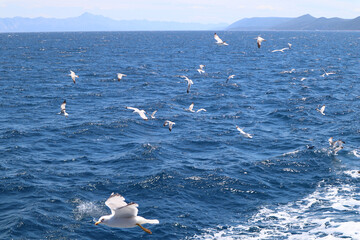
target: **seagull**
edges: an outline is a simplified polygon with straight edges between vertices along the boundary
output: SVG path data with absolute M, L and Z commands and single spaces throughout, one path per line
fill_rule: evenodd
M 300 81 L 303 81 L 307 79 L 304 77 L 303 78 L 302 77 Z
M 98 221 L 94 224 L 97 225 L 102 224 L 106 225 L 110 227 L 125 228 L 130 228 L 138 226 L 144 231 L 149 234 L 153 233 L 148 229 L 143 227 L 142 224 L 159 224 L 159 221 L 156 219 L 146 219 L 140 216 L 137 216 L 138 212 L 138 204 L 132 202 L 127 204 L 124 197 L 117 193 L 115 195 L 113 192 L 105 203 L 105 205 L 109 207 L 111 211 L 111 214 L 100 217 Z
M 291 43 L 288 43 L 289 49 L 291 49 L 292 45 Z
M 196 112 L 193 110 L 194 104 L 193 102 L 189 107 L 188 109 L 185 109 L 191 112 Z
M 118 81 L 119 81 L 123 78 L 121 77 L 127 76 L 127 75 L 119 73 L 117 73 Z
M 245 133 L 242 128 L 241 128 L 237 126 L 236 127 L 237 129 L 240 133 L 242 135 L 245 137 L 250 138 L 252 138 L 252 135 L 248 133 Z
M 220 38 L 215 32 L 214 37 L 217 42 L 215 43 L 218 44 L 220 47 L 220 45 L 227 46 L 228 44 L 220 39 Z
M 284 52 L 284 50 L 290 49 L 288 48 L 283 48 L 281 49 L 271 51 L 274 52 Z
M 322 69 L 324 72 L 325 73 L 320 76 L 325 77 L 325 75 L 328 76 L 332 74 L 337 74 L 333 72 L 326 72 L 325 69 L 322 68 Z
M 346 143 L 345 142 L 341 140 L 333 141 L 333 137 L 331 137 L 328 139 L 330 147 L 333 149 L 335 155 L 336 155 L 338 151 L 342 150 L 345 147 L 341 146 Z
M 147 120 L 148 120 L 147 116 L 145 115 L 146 111 L 144 110 L 140 110 L 137 108 L 130 107 L 126 107 L 126 109 L 129 109 L 135 111 L 132 113 L 138 113 L 142 119 Z
M 68 113 L 66 111 L 66 100 L 64 100 L 64 101 L 61 105 L 61 112 L 57 114 L 64 114 L 65 117 L 68 117 Z
M 255 39 L 257 40 L 257 45 L 259 49 L 261 47 L 261 43 L 264 41 L 266 41 L 266 40 L 259 36 Z
M 72 79 L 75 85 L 76 82 L 76 78 L 78 78 L 78 74 L 77 76 L 71 69 L 70 72 L 69 77 L 70 75 Z
M 185 79 L 187 81 L 188 85 L 187 89 L 187 93 L 189 93 L 191 85 L 193 84 L 193 81 L 187 77 L 185 76 L 179 76 Z
M 228 83 L 228 81 L 236 76 L 237 75 L 230 75 L 227 79 L 226 83 Z
M 197 112 L 205 111 L 206 113 L 206 109 L 202 108 L 196 111 Z
M 319 109 L 317 108 L 315 109 L 323 115 L 325 115 L 324 110 L 325 112 L 325 105 L 324 105 Z
M 163 125 L 164 126 L 169 125 L 169 131 L 172 131 L 173 124 L 174 126 L 175 124 L 176 123 L 168 120 L 166 120 Z
M 151 115 L 151 119 L 155 119 L 155 115 L 157 112 L 157 110 L 155 110 Z
M 200 68 L 196 70 L 200 73 L 200 74 L 205 73 L 204 67 L 206 66 L 204 65 L 199 65 Z

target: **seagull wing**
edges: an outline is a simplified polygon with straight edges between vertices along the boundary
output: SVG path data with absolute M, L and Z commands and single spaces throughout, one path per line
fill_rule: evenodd
M 61 104 L 61 112 L 64 112 L 66 109 L 66 102 L 65 102 Z
M 128 107 L 125 108 L 128 109 L 135 111 L 133 112 L 138 112 L 140 110 L 138 108 Z
M 193 111 L 194 103 L 192 103 L 189 107 L 189 111 Z
M 114 210 L 115 214 L 115 217 L 127 218 L 136 217 L 138 213 L 138 208 L 137 210 L 138 204 L 134 203 L 130 203 L 125 206 L 118 208 Z
M 188 81 L 187 93 L 189 93 L 191 85 L 190 81 L 189 83 Z
M 144 111 L 142 110 L 140 111 L 136 111 L 140 116 L 142 119 L 147 120 L 148 120 L 147 116 L 146 116 Z
M 223 43 L 223 42 L 217 34 L 215 32 L 214 37 L 214 38 L 217 42 L 218 43 L 220 44 Z
M 322 113 L 325 111 L 325 105 L 323 105 L 320 110 Z
M 157 111 L 156 109 L 151 115 L 151 118 L 154 119 L 155 117 L 155 115 Z
M 127 204 L 124 197 L 117 193 L 112 193 L 110 197 L 109 197 L 105 203 L 105 205 L 109 207 L 110 208 L 112 212 L 119 208 L 126 206 L 127 206 Z
M 116 194 L 112 193 L 111 195 L 105 203 L 106 207 L 107 205 L 111 210 L 113 214 L 115 214 L 116 217 L 132 217 L 137 216 L 138 212 L 138 208 L 137 210 L 138 205 L 135 203 L 131 203 L 127 204 L 124 197 L 117 193 Z
M 243 133 L 243 131 L 240 127 L 236 126 L 236 129 L 242 133 Z

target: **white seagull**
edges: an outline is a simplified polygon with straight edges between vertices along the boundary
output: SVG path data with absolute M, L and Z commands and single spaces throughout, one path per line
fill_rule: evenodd
M 261 43 L 264 41 L 266 41 L 266 40 L 259 36 L 255 39 L 257 40 L 257 45 L 259 49 L 261 47 Z
M 191 85 L 193 84 L 193 81 L 187 77 L 185 76 L 179 76 L 185 79 L 187 81 L 188 85 L 187 89 L 187 93 L 189 93 Z
M 230 75 L 227 79 L 226 83 L 228 83 L 228 81 L 236 76 L 237 75 Z
M 144 110 L 140 110 L 137 108 L 130 107 L 126 107 L 126 109 L 129 109 L 135 111 L 132 113 L 138 113 L 142 119 L 147 120 L 148 120 L 147 116 L 145 115 L 146 111 Z
M 151 116 L 151 119 L 155 119 L 155 115 L 157 112 L 157 110 L 156 110 L 151 114 L 150 118 Z
M 61 105 L 61 112 L 57 114 L 62 114 L 66 117 L 68 117 L 68 113 L 66 111 L 66 100 L 64 100 L 64 101 Z
M 119 82 L 122 78 L 123 77 L 127 76 L 127 75 L 119 73 L 117 73 L 118 80 Z
M 216 44 L 219 45 L 227 46 L 228 44 L 221 39 L 220 38 L 215 32 L 214 37 L 214 39 L 217 41 Z
M 325 112 L 325 105 L 324 105 L 319 109 L 317 108 L 315 109 L 323 115 L 325 115 L 324 110 Z
M 320 75 L 323 77 L 328 76 L 332 74 L 337 74 L 333 72 L 326 72 L 325 69 L 322 68 L 322 69 L 324 72 L 324 74 Z
M 245 133 L 242 128 L 241 128 L 237 126 L 236 127 L 238 131 L 239 131 L 241 135 L 248 138 L 252 138 L 252 135 L 248 133 Z
M 196 111 L 197 113 L 202 111 L 206 112 L 206 109 L 202 108 Z
M 292 45 L 291 43 L 288 43 L 289 49 L 291 49 Z
M 281 49 L 271 51 L 274 52 L 284 52 L 284 50 L 290 49 L 288 48 L 283 48 Z
M 111 214 L 100 217 L 98 221 L 94 224 L 97 225 L 102 224 L 106 225 L 110 227 L 125 228 L 130 228 L 138 226 L 147 233 L 152 234 L 152 232 L 148 229 L 143 227 L 142 224 L 159 224 L 159 221 L 156 219 L 146 219 L 140 216 L 137 216 L 138 212 L 138 204 L 134 203 L 126 203 L 124 197 L 117 193 L 116 194 L 112 193 L 111 195 L 105 203 L 105 205 L 109 207 L 111 211 Z
M 196 70 L 200 73 L 200 74 L 205 73 L 204 67 L 206 66 L 204 65 L 199 65 L 200 68 Z
M 172 131 L 173 124 L 174 126 L 175 124 L 176 123 L 168 120 L 166 120 L 163 125 L 164 126 L 169 125 L 169 131 Z
M 70 72 L 69 77 L 70 75 L 72 79 L 75 85 L 76 82 L 76 78 L 78 78 L 78 74 L 77 76 L 71 69 Z
M 336 155 L 338 151 L 342 150 L 345 147 L 341 146 L 346 143 L 345 142 L 341 140 L 333 141 L 333 137 L 330 137 L 328 141 L 329 141 L 329 144 L 330 146 L 333 150 L 335 155 Z
M 191 112 L 196 112 L 193 110 L 194 104 L 193 102 L 189 107 L 188 109 L 185 109 Z

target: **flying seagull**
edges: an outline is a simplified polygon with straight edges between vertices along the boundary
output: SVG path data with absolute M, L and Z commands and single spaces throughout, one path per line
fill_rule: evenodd
M 224 41 L 221 39 L 220 38 L 215 32 L 214 37 L 217 42 L 215 43 L 220 46 L 220 45 L 227 46 L 228 44 Z
M 70 72 L 69 77 L 70 75 L 72 79 L 75 85 L 76 82 L 76 78 L 78 78 L 78 74 L 77 76 L 71 69 Z
M 169 125 L 169 131 L 172 131 L 173 124 L 174 126 L 175 124 L 176 123 L 168 120 L 166 120 L 163 125 L 164 126 Z
M 226 83 L 228 83 L 228 81 L 236 76 L 237 75 L 230 75 L 227 79 Z
M 323 115 L 325 115 L 324 110 L 325 112 L 325 105 L 324 105 L 319 109 L 317 108 L 315 109 Z
M 94 224 L 97 225 L 102 224 L 106 225 L 110 227 L 125 228 L 130 228 L 138 226 L 147 233 L 152 234 L 152 232 L 148 229 L 143 227 L 142 224 L 159 224 L 159 221 L 156 219 L 146 219 L 140 216 L 137 216 L 138 212 L 138 204 L 132 202 L 127 204 L 124 197 L 117 193 L 116 194 L 112 193 L 111 195 L 105 203 L 105 205 L 109 207 L 111 211 L 111 214 L 100 217 L 98 221 Z
M 144 110 L 140 110 L 137 108 L 130 107 L 126 107 L 126 109 L 134 110 L 133 111 L 133 113 L 138 113 L 142 119 L 147 120 L 148 120 L 147 116 L 145 115 L 146 111 Z
M 333 137 L 330 137 L 328 141 L 329 141 L 329 144 L 330 146 L 333 150 L 335 155 L 336 155 L 338 151 L 342 150 L 345 147 L 341 146 L 346 143 L 345 142 L 341 140 L 333 141 Z
M 187 77 L 185 76 L 179 76 L 185 79 L 187 81 L 188 85 L 187 89 L 187 93 L 189 93 L 191 85 L 193 84 L 193 81 Z
M 127 76 L 127 75 L 119 73 L 117 73 L 118 80 L 119 82 L 122 78 L 123 77 Z
M 291 43 L 288 43 L 289 49 L 291 49 L 292 45 Z
M 155 119 L 155 115 L 157 112 L 157 110 L 155 110 L 151 115 L 151 119 Z
M 320 75 L 323 77 L 328 76 L 332 74 L 336 74 L 333 72 L 326 72 L 325 69 L 322 68 L 322 69 L 324 72 L 324 74 Z
M 274 52 L 284 52 L 284 50 L 290 49 L 288 48 L 283 48 L 281 49 L 271 51 Z
M 200 74 L 205 73 L 204 67 L 206 66 L 204 65 L 199 65 L 200 68 L 196 70 L 200 73 Z
M 241 128 L 237 126 L 236 127 L 238 131 L 239 131 L 241 135 L 248 138 L 252 138 L 252 135 L 248 133 L 245 133 L 242 128 Z
M 259 49 L 261 47 L 261 43 L 264 41 L 266 41 L 266 40 L 259 36 L 255 39 L 257 40 L 257 45 Z
M 202 108 L 200 109 L 199 109 L 195 112 L 201 112 L 202 111 L 206 112 L 206 109 Z
M 64 100 L 64 101 L 61 105 L 61 112 L 57 114 L 62 114 L 66 117 L 68 117 L 68 113 L 66 111 L 66 100 Z

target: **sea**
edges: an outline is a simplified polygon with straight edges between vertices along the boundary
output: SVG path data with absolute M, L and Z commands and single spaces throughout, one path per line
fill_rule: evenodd
M 216 32 L 229 46 L 215 45 L 214 32 L 160 32 L 68 32 L 46 33 L 0 33 L 0 239 L 176 239 L 189 240 L 218 239 L 301 240 L 324 239 L 360 239 L 360 32 L 287 31 L 243 32 Z M 105 202 L 113 192 L 123 195 L 127 202 L 137 202 L 140 216 L 160 220 L 158 225 L 143 225 L 152 231 L 152 236 L 138 227 L 123 229 L 94 224 L 101 216 L 111 214 Z M 330 137 L 344 141 L 343 149 L 336 154 L 327 142 Z M 126 106 L 145 110 L 148 116 L 156 110 L 155 119 L 144 120 Z M 65 99 L 68 118 L 60 114 L 60 106 Z M 187 82 L 180 76 L 188 76 L 194 83 L 187 94 Z M 255 39 L 258 35 L 267 40 L 258 48 Z M 175 122 L 171 132 L 163 123 L 167 120 Z M 70 76 L 70 69 L 79 76 L 74 84 Z M 235 126 L 250 134 L 252 138 L 244 137 Z M 199 64 L 205 65 L 205 73 L 198 74 Z M 117 73 L 127 74 L 121 81 L 117 81 Z M 289 42 L 292 48 L 279 52 L 271 51 L 288 47 Z M 193 102 L 195 113 L 186 110 Z M 317 109 L 326 106 L 323 116 Z M 228 75 L 236 76 L 227 82 Z M 206 111 L 196 112 L 203 107 Z

